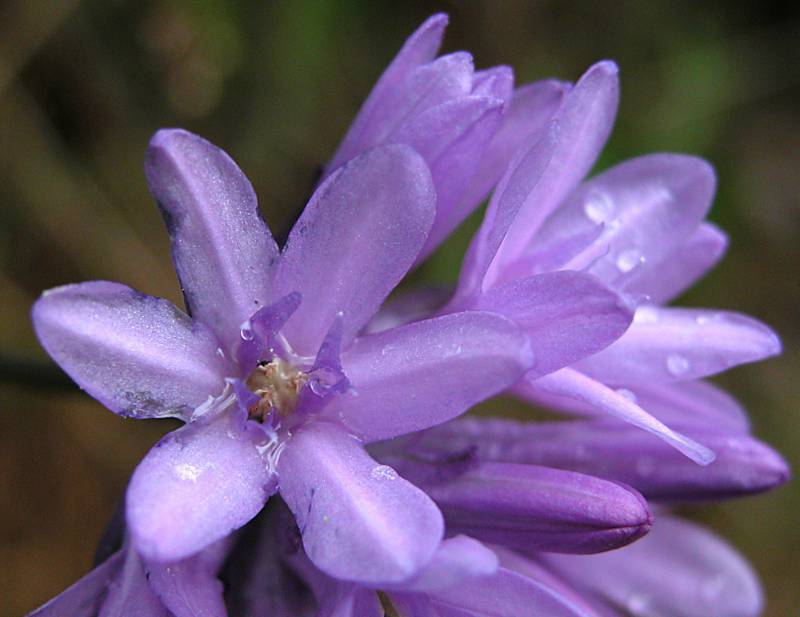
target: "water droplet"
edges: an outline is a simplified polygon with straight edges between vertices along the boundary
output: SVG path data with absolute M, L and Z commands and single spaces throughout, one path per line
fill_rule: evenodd
M 197 466 L 186 463 L 183 463 L 176 466 L 174 470 L 177 476 L 182 480 L 193 482 L 197 480 L 201 473 L 201 469 Z
M 605 223 L 610 220 L 614 213 L 614 203 L 606 193 L 597 191 L 589 194 L 583 206 L 584 213 L 589 220 L 596 224 L 600 224 Z
M 672 375 L 677 377 L 686 374 L 690 367 L 690 363 L 688 359 L 681 355 L 677 354 L 670 354 L 667 358 L 666 363 L 668 372 Z
M 371 470 L 370 474 L 373 479 L 380 480 L 396 480 L 398 476 L 396 471 L 391 467 L 387 465 L 378 465 Z
M 240 331 L 240 335 L 243 340 L 248 341 L 253 341 L 254 336 L 251 323 L 248 321 L 241 326 Z
M 635 393 L 628 389 L 622 388 L 616 389 L 616 393 L 633 403 L 636 403 L 637 399 Z
M 659 319 L 658 309 L 656 307 L 644 305 L 637 308 L 633 318 L 635 323 L 657 323 Z
M 623 251 L 617 256 L 616 265 L 620 272 L 625 273 L 629 272 L 638 266 L 645 262 L 645 258 L 642 254 L 641 251 L 635 248 L 631 248 Z

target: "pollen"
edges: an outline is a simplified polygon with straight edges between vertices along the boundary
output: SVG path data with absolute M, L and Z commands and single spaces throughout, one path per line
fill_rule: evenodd
M 267 362 L 261 362 L 247 380 L 246 385 L 261 400 L 249 408 L 249 418 L 263 422 L 273 408 L 282 417 L 288 417 L 294 410 L 302 387 L 308 382 L 309 378 L 307 374 L 297 369 L 283 359 L 277 358 Z

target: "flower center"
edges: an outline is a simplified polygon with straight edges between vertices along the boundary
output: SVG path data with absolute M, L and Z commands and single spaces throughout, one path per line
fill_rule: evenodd
M 280 416 L 285 418 L 293 412 L 301 389 L 309 381 L 309 376 L 281 358 L 276 358 L 272 360 L 260 362 L 256 369 L 245 382 L 247 386 L 259 399 L 258 403 L 252 404 L 248 410 L 249 418 L 263 422 L 266 420 L 271 409 L 275 409 Z

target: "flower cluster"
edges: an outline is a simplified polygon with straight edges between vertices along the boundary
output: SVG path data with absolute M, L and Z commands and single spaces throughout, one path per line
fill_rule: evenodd
M 45 349 L 82 388 L 117 414 L 137 418 L 177 417 L 186 424 L 162 439 L 141 462 L 128 484 L 120 543 L 93 572 L 32 615 L 221 617 L 230 616 L 446 617 L 607 616 L 624 609 L 635 615 L 756 615 L 761 603 L 758 583 L 746 563 L 726 544 L 698 526 L 649 507 L 766 491 L 786 480 L 789 471 L 779 455 L 751 436 L 739 404 L 702 378 L 779 352 L 780 342 L 768 327 L 736 313 L 664 306 L 715 264 L 725 250 L 725 235 L 704 220 L 713 198 L 715 177 L 708 163 L 687 155 L 659 154 L 633 159 L 586 180 L 613 126 L 618 98 L 617 68 L 600 61 L 574 84 L 552 80 L 515 88 L 509 67 L 476 71 L 467 52 L 436 57 L 447 21 L 437 14 L 415 32 L 376 84 L 281 249 L 259 216 L 254 190 L 230 157 L 198 136 L 174 128 L 156 133 L 147 151 L 145 175 L 167 225 L 187 311 L 117 283 L 89 282 L 46 291 L 33 309 L 34 326 Z M 486 215 L 466 254 L 457 289 L 445 297 L 412 292 L 386 300 L 410 269 L 421 261 L 492 192 Z M 460 416 L 476 404 L 503 391 L 580 419 L 538 423 Z

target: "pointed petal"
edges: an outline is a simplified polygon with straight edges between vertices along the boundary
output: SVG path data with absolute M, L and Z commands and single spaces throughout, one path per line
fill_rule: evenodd
M 728 241 L 724 232 L 711 223 L 701 223 L 690 236 L 673 251 L 651 267 L 638 269 L 630 278 L 626 279 L 623 288 L 630 293 L 646 297 L 647 301 L 656 304 L 663 304 L 669 302 L 681 294 L 715 266 L 725 253 Z
M 267 227 L 260 217 L 255 194 L 248 180 L 232 159 L 224 152 L 198 136 L 179 129 L 162 129 L 153 136 L 147 152 L 145 170 L 151 192 L 158 202 L 172 239 L 172 253 L 188 308 L 194 318 L 210 326 L 229 349 L 239 339 L 239 325 L 269 299 L 269 269 L 280 253 Z
M 501 264 L 510 263 L 519 256 L 545 219 L 577 185 L 591 169 L 611 130 L 616 113 L 618 98 L 617 66 L 607 60 L 591 67 L 566 96 L 560 109 L 540 139 L 518 155 L 510 165 L 492 197 L 483 223 L 473 242 L 462 276 L 462 285 L 469 289 L 487 288 L 500 277 Z
M 541 134 L 559 107 L 570 85 L 565 82 L 554 80 L 546 80 L 523 86 L 514 91 L 499 128 L 488 145 L 477 169 L 464 191 L 457 208 L 459 212 L 469 213 L 482 202 L 497 183 L 511 160 L 521 148 L 538 140 Z M 498 95 L 506 101 L 507 97 Z
M 589 596 L 574 589 L 541 564 L 504 547 L 497 546 L 493 548 L 500 560 L 501 567 L 521 575 L 549 588 L 577 609 L 582 611 L 588 617 L 618 617 L 617 612 L 613 613 L 608 609 L 595 597 Z
M 626 391 L 616 391 L 574 369 L 568 367 L 534 381 L 526 382 L 526 386 L 535 389 L 540 389 L 549 394 L 575 399 L 584 404 L 591 406 L 651 433 L 656 435 L 698 464 L 706 465 L 715 459 L 713 451 L 686 436 L 674 431 L 648 413 L 634 402 Z
M 504 103 L 503 99 L 471 96 L 447 102 L 420 116 L 396 138 L 401 143 L 409 144 L 422 154 L 430 166 L 437 194 L 437 213 L 432 229 L 417 261 L 421 262 L 458 226 L 469 213 L 469 209 L 459 208 L 461 195 L 477 168 L 487 145 L 500 125 Z
M 534 349 L 535 365 L 528 377 L 547 374 L 601 350 L 620 337 L 631 323 L 633 311 L 618 294 L 608 288 L 593 276 L 577 272 L 564 271 L 547 273 L 510 282 L 491 289 L 476 299 L 474 308 L 499 313 L 517 323 L 530 338 Z
M 267 438 L 261 428 L 230 410 L 210 422 L 197 421 L 169 434 L 150 451 L 134 472 L 127 493 L 127 523 L 135 545 L 145 558 L 154 562 L 174 562 L 189 556 L 241 526 L 255 516 L 275 489 L 275 477 L 266 452 Z
M 747 433 L 749 429 L 749 420 L 743 407 L 730 395 L 713 384 L 700 381 L 685 381 L 681 382 L 657 383 L 653 382 L 636 384 L 630 391 L 636 399 L 638 405 L 666 424 L 700 428 L 711 427 L 727 433 Z
M 596 354 L 579 362 L 576 367 L 596 379 L 615 384 L 696 379 L 715 374 L 737 365 L 761 360 L 780 353 L 782 345 L 776 334 L 767 326 L 747 316 L 731 312 L 698 309 L 664 308 L 643 304 L 636 311 L 634 322 L 625 334 L 611 346 Z
M 279 459 L 278 470 L 281 480 L 281 495 L 294 514 L 303 537 L 303 545 L 309 557 L 317 567 L 333 577 L 374 585 L 408 579 L 431 559 L 443 535 L 443 520 L 437 508 L 424 493 L 400 477 L 390 468 L 376 464 L 358 442 L 341 430 L 327 423 L 315 422 L 296 432 Z
M 587 475 L 532 465 L 496 463 L 483 463 L 450 481 L 424 485 L 426 491 L 442 509 L 449 529 L 457 530 L 487 542 L 494 542 L 529 551 L 550 551 L 572 553 L 589 553 L 612 549 L 629 543 L 646 533 L 652 522 L 652 517 L 643 498 L 632 489 Z
M 30 613 L 27 617 L 95 617 L 110 587 L 119 574 L 124 560 L 124 552 L 120 551 L 113 555 L 63 592 L 36 610 Z
M 278 336 L 281 329 L 288 319 L 300 305 L 302 301 L 300 294 L 296 293 L 290 293 L 275 302 L 256 311 L 249 319 L 242 323 L 240 330 L 240 339 L 234 347 L 237 364 L 239 368 L 239 374 L 243 376 L 249 375 L 255 368 L 259 361 L 272 356 L 271 348 L 278 347 Z
M 438 424 L 466 411 L 469 407 L 503 390 L 515 382 L 533 362 L 529 341 L 511 321 L 499 315 L 474 311 L 468 311 L 429 319 L 358 339 L 342 358 L 345 373 L 352 384 L 354 390 L 332 399 L 324 413 L 343 423 L 348 431 L 369 442 L 392 437 Z
M 540 615 L 550 617 L 590 617 L 590 615 L 556 590 L 536 580 L 501 567 L 495 575 L 470 581 L 466 584 L 435 591 L 429 595 L 433 604 L 439 611 L 442 617 L 526 617 L 530 615 Z
M 475 451 L 478 460 L 544 466 L 574 471 L 627 484 L 638 490 L 649 500 L 672 501 L 693 501 L 725 498 L 762 492 L 786 482 L 790 476 L 788 466 L 781 456 L 764 443 L 744 434 L 734 435 L 710 428 L 685 430 L 715 451 L 716 459 L 706 467 L 699 467 L 666 444 L 634 426 L 603 420 L 587 421 L 522 423 L 510 420 L 470 418 L 455 421 L 425 432 L 413 445 L 408 455 L 446 460 L 466 451 Z
M 148 583 L 141 559 L 134 549 L 129 546 L 124 551 L 125 555 L 124 562 L 120 573 L 109 586 L 107 595 L 97 617 L 171 617 L 169 612 L 152 589 Z
M 168 301 L 147 296 L 118 283 L 98 281 L 55 288 L 45 292 L 32 309 L 32 319 L 39 340 L 54 360 L 85 390 L 115 413 L 133 417 L 186 417 L 211 395 L 219 395 L 224 385 L 225 364 L 217 353 L 218 344 L 212 334 L 200 324 L 194 323 Z
M 231 542 L 226 538 L 204 549 L 196 555 L 174 563 L 164 564 L 150 562 L 144 564 L 149 585 L 174 617 L 227 617 L 227 612 L 223 598 L 223 584 L 216 576 L 227 556 Z
M 403 47 L 384 72 L 369 95 L 326 169 L 326 176 L 346 162 L 354 158 L 376 143 L 375 135 L 391 116 L 395 116 L 402 100 L 406 82 L 415 69 L 433 60 L 440 46 L 448 20 L 447 15 L 439 13 L 430 17 L 408 38 Z
M 605 597 L 636 615 L 644 617 L 664 617 L 678 615 L 689 617 L 754 617 L 760 613 L 763 602 L 759 583 L 749 564 L 727 544 L 699 525 L 666 515 L 660 516 L 651 533 L 640 541 L 622 550 L 579 558 L 559 555 L 548 555 L 542 557 L 567 579 Z
M 514 76 L 512 67 L 500 65 L 492 67 L 488 69 L 473 72 L 471 95 L 480 96 L 488 96 L 500 99 L 507 102 L 512 98 L 514 82 Z
M 384 585 L 383 590 L 397 589 L 406 592 L 426 592 L 465 583 L 471 579 L 493 575 L 498 570 L 498 559 L 494 552 L 476 540 L 462 535 L 443 540 L 430 562 L 409 580 L 395 585 Z
M 301 292 L 304 301 L 287 323 L 283 332 L 296 351 L 305 355 L 314 355 L 338 312 L 344 313 L 344 344 L 348 343 L 375 313 L 382 302 L 411 266 L 427 235 L 435 213 L 435 194 L 428 169 L 420 156 L 403 146 L 388 146 L 371 151 L 353 161 L 330 177 L 316 192 L 293 229 L 281 259 L 274 284 L 278 293 Z
M 629 160 L 598 175 L 582 185 L 545 224 L 535 238 L 535 245 L 553 244 L 560 238 L 569 238 L 590 232 L 598 225 L 603 225 L 603 232 L 561 267 L 565 269 L 585 269 L 610 285 L 621 287 L 631 278 L 654 268 L 692 233 L 708 212 L 715 189 L 714 171 L 708 163 L 696 157 L 673 154 L 654 154 Z

